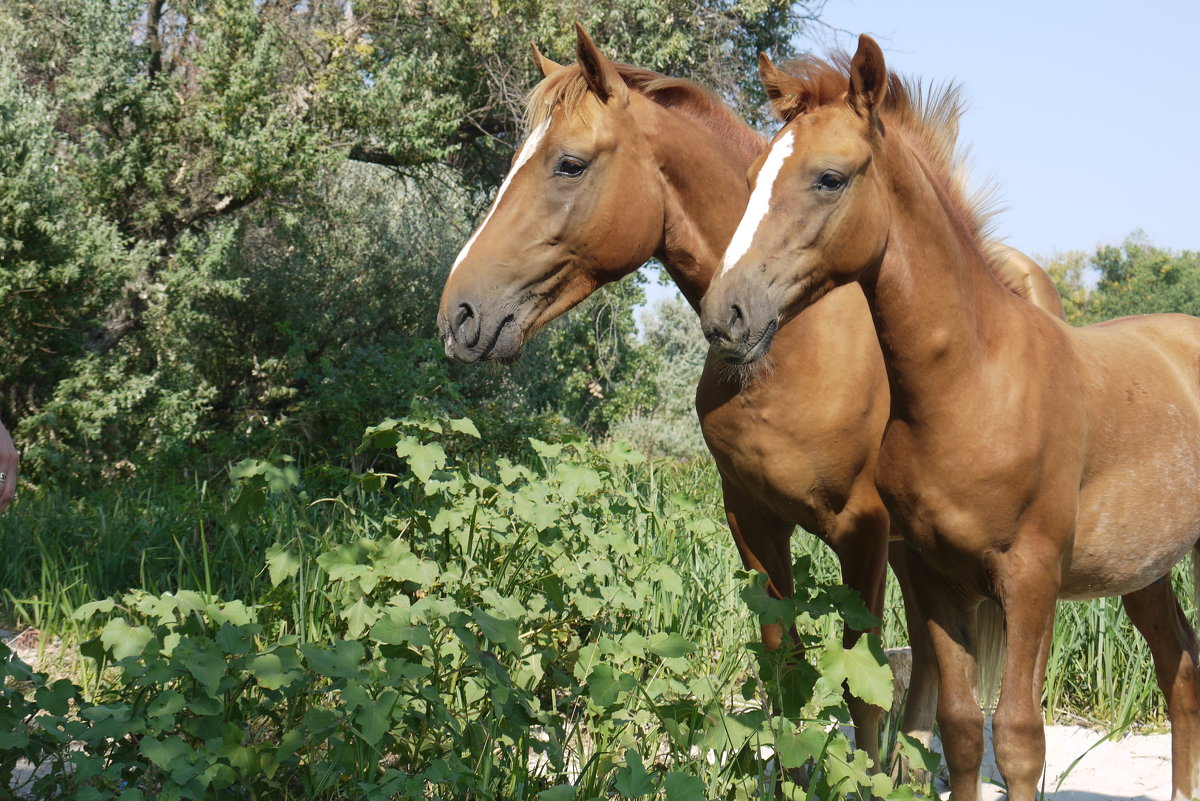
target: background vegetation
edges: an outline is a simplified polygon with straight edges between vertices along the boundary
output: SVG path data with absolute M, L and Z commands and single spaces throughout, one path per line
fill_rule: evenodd
M 741 798 L 774 796 L 776 770 L 809 763 L 823 798 L 865 787 L 890 792 L 829 722 L 846 718 L 837 689 L 844 678 L 862 694 L 885 692 L 875 653 L 840 649 L 841 619 L 863 611 L 833 588 L 833 564 L 810 536 L 796 536 L 803 595 L 794 606 L 772 604 L 752 577 L 740 576 L 690 402 L 705 352 L 691 311 L 678 299 L 645 311 L 639 336 L 633 315 L 645 297 L 635 279 L 608 288 L 539 337 L 513 369 L 460 369 L 445 363 L 432 326 L 444 273 L 500 178 L 518 138 L 522 95 L 534 82 L 528 42 L 567 62 L 578 18 L 614 57 L 710 84 L 750 119 L 760 119 L 752 64 L 759 49 L 782 58 L 821 5 L 764 0 L 621 0 L 580 6 L 562 2 L 186 0 L 0 0 L 0 412 L 24 453 L 21 496 L 0 523 L 0 628 L 30 631 L 57 675 L 41 676 L 0 648 L 0 786 L 20 757 L 53 769 L 34 790 L 44 798 L 189 798 L 592 797 Z M 1115 604 L 1064 605 L 1047 690 L 1051 709 L 1113 725 L 1163 722 L 1148 655 Z M 1136 234 L 1123 244 L 1050 261 L 1074 324 L 1145 311 L 1200 312 L 1198 254 L 1162 252 Z M 757 619 L 796 619 L 814 648 L 807 668 L 776 664 L 754 647 Z M 904 642 L 893 591 L 883 640 Z

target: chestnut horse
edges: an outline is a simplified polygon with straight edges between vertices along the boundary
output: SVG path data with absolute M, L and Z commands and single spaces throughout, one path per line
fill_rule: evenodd
M 857 280 L 872 311 L 891 387 L 891 417 L 882 444 L 877 481 L 895 524 L 909 545 L 911 579 L 935 649 L 940 681 L 937 713 L 955 800 L 977 798 L 984 718 L 973 696 L 977 642 L 973 611 L 981 599 L 993 599 L 1004 611 L 1007 641 L 1003 681 L 993 724 L 995 754 L 1012 800 L 1033 800 L 1046 754 L 1040 700 L 1057 600 L 1117 595 L 1148 642 L 1172 723 L 1174 798 L 1187 800 L 1200 792 L 1200 694 L 1197 689 L 1197 641 L 1170 587 L 1171 567 L 1196 547 L 1200 529 L 1200 320 L 1182 315 L 1146 315 L 1075 329 L 1015 298 L 995 278 L 980 234 L 985 218 L 959 188 L 951 136 L 959 112 L 954 90 L 931 98 L 887 73 L 879 46 L 865 35 L 847 69 L 813 61 L 801 77 L 788 76 L 761 58 L 763 82 L 786 123 L 759 165 L 749 206 L 701 307 L 706 335 L 720 353 L 737 363 L 767 351 L 773 327 L 841 286 Z M 829 322 L 822 343 L 859 335 L 850 320 Z
M 611 61 L 578 29 L 577 64 L 563 67 L 533 52 L 545 79 L 530 93 L 528 135 L 485 220 L 460 252 L 447 280 L 438 317 L 447 355 L 458 362 L 512 361 L 539 327 L 577 304 L 600 286 L 628 275 L 654 256 L 662 262 L 691 306 L 697 309 L 749 196 L 745 174 L 767 143 L 710 93 L 693 83 Z M 773 596 L 792 595 L 790 536 L 796 524 L 816 534 L 836 552 L 846 584 L 856 589 L 874 615 L 881 615 L 890 521 L 875 488 L 876 456 L 889 409 L 885 372 L 862 291 L 850 287 L 833 293 L 809 313 L 779 328 L 774 370 L 732 380 L 719 359 L 708 358 L 695 398 L 704 436 L 719 468 L 728 523 L 745 566 L 766 573 Z M 935 687 L 930 654 L 914 618 L 914 669 L 903 729 L 928 743 L 932 728 Z M 1061 313 L 1054 288 L 1039 267 L 1013 251 L 1008 272 L 1014 287 Z M 858 745 L 876 759 L 880 710 L 850 698 Z M 766 647 L 778 648 L 784 635 L 779 625 L 766 625 L 761 632 Z M 840 322 L 848 335 L 831 340 L 825 333 Z M 797 403 L 797 398 L 822 399 L 821 404 Z M 848 645 L 862 632 L 846 631 Z

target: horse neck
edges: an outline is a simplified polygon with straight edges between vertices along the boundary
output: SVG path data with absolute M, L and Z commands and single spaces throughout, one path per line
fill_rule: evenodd
M 940 414 L 940 405 L 953 400 L 952 387 L 958 383 L 969 384 L 977 380 L 972 367 L 983 362 L 1002 334 L 1003 321 L 1010 311 L 1012 296 L 991 273 L 977 237 L 927 162 L 907 146 L 902 135 L 889 138 L 880 167 L 886 171 L 891 211 L 888 245 L 878 268 L 863 275 L 862 284 L 873 315 L 892 389 L 893 416 L 914 420 Z
M 650 103 L 653 110 L 651 122 L 646 127 L 648 139 L 664 181 L 665 211 L 663 238 L 655 255 L 662 263 L 692 308 L 698 312 L 700 300 L 717 272 L 725 249 L 742 215 L 749 196 L 746 173 L 767 143 L 745 126 L 746 137 L 732 137 L 682 110 Z M 736 138 L 758 143 L 757 151 L 737 144 Z

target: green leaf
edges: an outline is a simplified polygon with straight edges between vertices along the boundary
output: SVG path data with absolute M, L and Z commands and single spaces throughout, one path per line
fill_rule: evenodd
M 246 669 L 256 680 L 260 686 L 272 690 L 289 685 L 298 679 L 301 674 L 297 671 L 286 671 L 280 657 L 274 653 L 267 653 L 255 657 L 247 664 Z
M 878 638 L 874 635 L 865 635 L 850 649 L 843 649 L 836 643 L 829 643 L 821 655 L 819 662 L 821 672 L 829 680 L 838 683 L 845 681 L 851 693 L 866 702 L 885 708 L 890 706 L 892 698 L 892 675 Z
M 534 451 L 543 458 L 551 459 L 556 458 L 560 455 L 563 447 L 561 444 L 549 444 L 530 436 L 529 441 Z
M 145 626 L 132 627 L 122 618 L 115 618 L 106 625 L 100 636 L 101 641 L 104 646 L 112 655 L 113 659 L 119 661 L 128 657 L 139 656 L 143 651 L 146 645 L 153 637 L 152 632 Z
M 422 443 L 414 437 L 403 437 L 397 442 L 395 450 L 397 456 L 406 459 L 412 472 L 420 481 L 425 482 L 429 480 L 435 470 L 441 469 L 446 466 L 447 456 L 441 445 L 437 443 Z
M 670 772 L 665 779 L 666 801 L 707 801 L 704 782 L 698 777 L 676 772 Z
M 695 645 L 677 633 L 672 632 L 667 634 L 661 634 L 652 639 L 649 648 L 652 652 L 664 658 L 677 658 L 692 653 L 697 649 Z
M 576 789 L 573 785 L 567 784 L 554 786 L 538 793 L 536 797 L 538 801 L 573 801 L 576 794 Z
M 112 611 L 115 606 L 115 602 L 112 598 L 108 599 L 86 603 L 77 608 L 71 616 L 73 620 L 86 622 L 92 618 L 96 613 L 107 613 Z
M 71 701 L 75 699 L 77 689 L 69 680 L 61 679 L 48 686 L 38 687 L 35 693 L 35 700 L 38 706 L 50 714 L 57 716 L 65 716 L 68 712 Z
M 160 769 L 169 770 L 177 763 L 186 764 L 187 757 L 193 753 L 191 748 L 181 739 L 176 736 L 169 736 L 162 740 L 151 737 L 146 737 L 142 739 L 139 747 L 142 754 Z
M 608 665 L 602 664 L 596 666 L 587 677 L 586 683 L 590 697 L 599 707 L 606 708 L 615 703 L 621 690 L 620 681 L 621 674 L 615 671 Z
M 775 750 L 784 768 L 793 769 L 802 767 L 808 760 L 816 758 L 824 749 L 828 736 L 822 727 L 810 725 L 796 732 L 781 732 L 776 736 Z
M 646 772 L 639 754 L 631 749 L 625 752 L 626 767 L 615 770 L 614 788 L 622 795 L 628 798 L 639 798 L 654 792 L 654 784 L 652 779 Z
M 360 667 L 365 657 L 365 649 L 361 643 L 353 640 L 343 640 L 335 643 L 333 648 L 329 649 L 312 643 L 302 645 L 301 649 L 311 668 L 322 675 L 331 678 L 356 678 L 360 673 Z
M 523 650 L 516 622 L 495 617 L 479 609 L 472 610 L 472 616 L 487 639 L 492 642 L 504 646 L 514 654 L 518 654 Z
M 399 694 L 394 690 L 389 689 L 381 693 L 378 698 L 359 707 L 355 714 L 354 719 L 365 742 L 373 746 L 377 744 L 390 729 L 392 721 L 392 712 L 399 699 Z
M 301 561 L 288 546 L 277 542 L 266 550 L 266 562 L 270 579 L 272 586 L 278 586 L 285 580 L 294 577 L 298 572 L 301 566 Z
M 453 431 L 469 435 L 481 439 L 481 435 L 474 423 L 469 418 L 458 418 L 449 420 L 449 428 Z
M 171 690 L 164 690 L 148 706 L 146 712 L 147 716 L 154 718 L 176 714 L 184 709 L 187 703 L 185 698 L 181 693 Z
M 827 593 L 840 612 L 846 625 L 854 629 L 864 631 L 881 625 L 881 621 L 870 613 L 858 592 L 852 588 L 844 585 L 832 585 L 826 588 Z

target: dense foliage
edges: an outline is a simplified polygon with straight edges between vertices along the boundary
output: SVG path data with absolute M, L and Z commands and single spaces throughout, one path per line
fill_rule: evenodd
M 551 413 L 592 434 L 602 434 L 622 405 L 598 406 L 629 372 L 636 288 L 629 286 L 569 318 L 517 378 L 501 380 L 449 370 L 432 343 L 434 310 L 444 271 L 501 175 L 518 137 L 523 94 L 535 83 L 529 42 L 565 61 L 573 60 L 573 20 L 581 20 L 614 57 L 709 83 L 747 111 L 754 109 L 752 58 L 761 48 L 785 55 L 809 8 L 780 0 L 612 0 L 585 8 L 567 3 L 350 0 L 118 0 L 0 0 L 0 307 L 5 311 L 5 358 L 0 363 L 0 418 L 15 430 L 30 478 L 137 467 L 166 454 L 191 462 L 197 444 L 227 452 L 219 439 L 283 427 L 285 436 L 346 454 L 361 428 L 389 413 L 405 413 L 415 397 L 513 423 Z
M 204 589 L 154 593 L 139 589 L 83 604 L 71 617 L 98 636 L 82 645 L 92 689 L 33 673 L 0 645 L 0 786 L 7 786 L 19 757 L 50 770 L 20 787 L 37 798 L 140 799 L 644 798 L 775 798 L 774 757 L 787 769 L 809 765 L 809 791 L 831 799 L 865 787 L 884 797 L 894 792 L 834 723 L 846 721 L 842 684 L 875 703 L 889 703 L 892 683 L 874 637 L 846 651 L 840 644 L 841 615 L 861 626 L 870 619 L 858 598 L 815 580 L 810 559 L 797 561 L 799 596 L 787 603 L 769 598 L 762 581 L 734 577 L 732 548 L 711 514 L 696 515 L 663 493 L 636 453 L 534 442 L 531 466 L 500 460 L 486 476 L 447 455 L 444 443 L 477 434 L 470 421 L 388 421 L 367 431 L 363 446 L 396 454 L 399 472 L 367 471 L 322 503 L 308 504 L 301 474 L 291 464 L 249 460 L 233 469 L 237 488 L 227 513 L 247 538 L 270 536 L 255 601 L 222 601 Z M 741 644 L 755 633 L 753 614 L 763 622 L 796 623 L 810 648 L 810 663 Z M 801 791 L 787 779 L 780 785 L 790 798 Z
M 1153 246 L 1141 232 L 1135 232 L 1119 246 L 1108 245 L 1097 248 L 1091 255 L 1078 251 L 1058 255 L 1045 266 L 1058 287 L 1069 322 L 1075 325 L 1086 325 L 1126 315 L 1172 312 L 1200 316 L 1200 252 L 1174 252 Z

